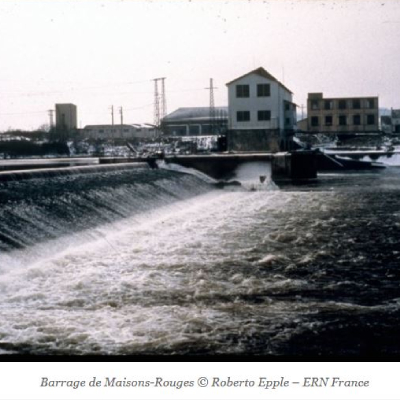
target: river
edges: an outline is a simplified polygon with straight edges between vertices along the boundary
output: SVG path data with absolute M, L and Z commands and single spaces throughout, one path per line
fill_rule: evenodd
M 1 354 L 50 355 L 234 355 L 315 356 L 377 356 L 400 355 L 400 167 L 391 167 L 381 171 L 320 174 L 318 182 L 306 185 L 277 187 L 269 178 L 263 184 L 258 181 L 258 175 L 269 175 L 269 164 L 255 164 L 239 166 L 235 177 L 243 186 L 216 189 L 211 178 L 167 169 L 123 171 L 35 179 L 0 183 L 0 350 Z

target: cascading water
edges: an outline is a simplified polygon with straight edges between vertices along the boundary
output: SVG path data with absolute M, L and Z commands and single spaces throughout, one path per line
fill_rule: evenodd
M 96 237 L 97 228 L 104 224 L 121 221 L 129 216 L 136 215 L 155 208 L 202 193 L 209 188 L 206 182 L 201 181 L 190 175 L 185 175 L 159 170 L 152 170 L 145 165 L 140 168 L 117 166 L 111 170 L 100 167 L 91 167 L 87 169 L 47 170 L 43 171 L 22 172 L 6 175 L 15 179 L 0 183 L 0 252 L 29 247 L 35 244 L 49 241 L 70 234 L 85 232 L 87 238 Z
M 249 162 L 238 166 L 234 174 L 234 179 L 238 180 L 245 189 L 253 191 L 262 191 L 277 190 L 278 188 L 276 184 L 272 181 L 271 174 L 271 166 L 269 162 Z
M 258 190 L 260 174 L 268 176 L 265 166 L 243 165 L 237 169 L 234 179 L 241 180 L 242 187 L 217 190 L 198 176 L 162 169 L 109 172 L 5 183 L 1 185 L 2 202 L 1 227 L 7 227 L 8 235 L 24 247 L 19 249 L 4 241 L 0 262 L 0 348 L 3 353 L 36 354 L 107 354 L 122 355 L 155 354 L 218 355 L 223 354 L 266 355 L 340 355 L 399 354 L 400 281 L 398 244 L 400 237 L 400 175 L 398 169 L 389 169 L 379 173 L 325 174 L 317 185 L 292 186 L 279 190 Z

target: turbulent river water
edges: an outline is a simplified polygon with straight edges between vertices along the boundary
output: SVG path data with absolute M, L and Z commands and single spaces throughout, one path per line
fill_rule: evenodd
M 0 354 L 94 355 L 210 355 L 345 356 L 400 355 L 400 169 L 394 166 L 378 172 L 321 174 L 317 183 L 279 188 L 268 179 L 261 185 L 257 176 L 269 174 L 267 164 L 250 164 L 237 168 L 236 177 L 243 186 L 217 189 L 204 176 L 165 169 L 139 169 L 46 177 L 0 183 Z

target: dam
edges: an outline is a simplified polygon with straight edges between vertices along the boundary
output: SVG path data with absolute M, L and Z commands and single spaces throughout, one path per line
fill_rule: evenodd
M 227 355 L 256 356 L 388 357 L 400 354 L 399 329 L 400 304 L 398 296 L 400 255 L 398 248 L 400 237 L 400 169 L 392 167 L 379 171 L 340 172 L 321 174 L 318 184 L 277 186 L 270 180 L 270 163 L 264 159 L 238 164 L 227 179 L 237 180 L 241 185 L 216 189 L 215 178 L 181 165 L 159 161 L 157 170 L 146 164 L 108 168 L 93 165 L 82 174 L 77 167 L 74 173 L 41 172 L 26 179 L 0 180 L 0 355 L 36 355 L 207 356 L 211 359 Z M 259 179 L 260 175 L 267 176 L 263 184 Z

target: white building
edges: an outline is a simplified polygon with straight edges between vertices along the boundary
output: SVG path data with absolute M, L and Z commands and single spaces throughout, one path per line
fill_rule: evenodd
M 294 131 L 296 127 L 296 106 L 293 102 L 293 93 L 263 68 L 260 67 L 228 83 L 229 119 L 229 128 L 231 132 L 231 137 L 234 141 L 238 141 L 241 137 L 245 142 L 247 138 L 251 143 L 247 143 L 248 150 L 252 149 L 267 150 L 266 146 L 270 146 L 267 142 L 270 137 L 275 136 L 284 139 Z M 245 150 L 246 145 L 242 145 L 242 149 Z M 258 146 L 256 142 L 260 142 Z
M 230 126 L 231 129 L 274 129 L 285 130 L 294 129 L 296 124 L 296 119 L 295 114 L 296 106 L 292 100 L 293 93 L 264 69 L 260 67 L 228 83 L 229 114 Z

